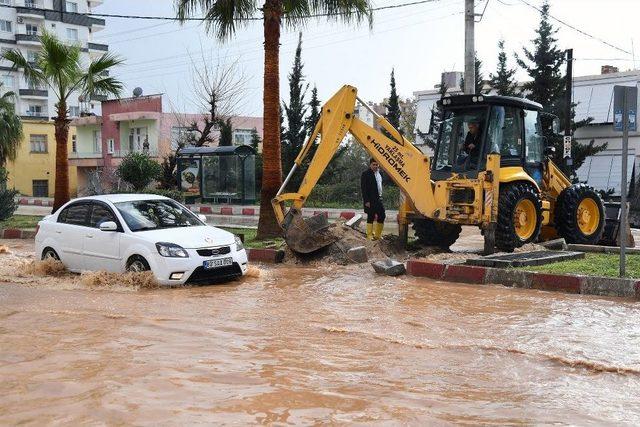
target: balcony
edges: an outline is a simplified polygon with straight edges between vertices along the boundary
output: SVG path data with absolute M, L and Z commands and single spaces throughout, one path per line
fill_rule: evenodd
M 105 27 L 106 21 L 103 19 L 89 17 L 89 21 L 91 29 L 92 32 L 96 32 L 104 29 Z
M 32 3 L 27 2 L 25 7 L 19 7 L 21 6 L 16 7 L 16 12 L 18 17 L 27 18 L 37 20 L 44 20 L 46 14 L 45 10 L 41 10 L 42 6 L 37 4 L 30 6 L 35 3 Z
M 19 93 L 20 97 L 28 99 L 48 99 L 48 90 L 44 89 L 32 88 L 28 88 L 30 89 L 19 89 Z
M 100 167 L 104 166 L 103 152 L 90 151 L 88 152 L 75 152 L 69 153 L 68 159 L 70 166 L 81 167 Z
M 88 2 L 90 7 L 96 7 L 102 4 L 103 4 L 104 0 L 89 0 Z
M 48 121 L 49 119 L 47 113 L 43 112 L 30 112 L 28 111 L 25 115 L 21 115 L 20 118 L 24 120 L 31 121 Z
M 108 51 L 108 45 L 104 44 L 94 43 L 90 42 L 89 41 L 88 46 L 89 51 L 106 52 Z
M 40 36 L 36 34 L 26 34 L 22 33 L 24 34 L 16 34 L 15 37 L 17 44 L 20 45 L 41 46 L 40 37 Z
M 135 152 L 143 153 L 147 153 L 151 158 L 157 158 L 158 156 L 158 151 L 156 150 L 128 150 L 124 149 L 126 150 L 115 150 L 111 155 L 115 158 L 121 158 L 125 157 L 129 154 Z

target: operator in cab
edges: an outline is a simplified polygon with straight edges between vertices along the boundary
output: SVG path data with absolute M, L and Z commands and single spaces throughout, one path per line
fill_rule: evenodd
M 470 164 L 477 164 L 479 158 L 481 145 L 481 140 L 480 121 L 477 119 L 472 119 L 468 124 L 468 132 L 465 138 L 464 145 L 464 150 L 469 157 L 470 161 Z
M 386 217 L 382 199 L 382 177 L 379 170 L 379 164 L 376 160 L 372 158 L 369 163 L 369 168 L 362 173 L 361 178 L 361 189 L 363 200 L 364 210 L 367 215 L 367 219 L 366 232 L 368 240 L 376 240 L 381 238 L 385 217 Z

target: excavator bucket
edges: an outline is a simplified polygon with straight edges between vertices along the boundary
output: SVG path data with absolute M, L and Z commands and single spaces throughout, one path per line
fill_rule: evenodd
M 319 214 L 306 219 L 303 218 L 300 210 L 292 208 L 286 214 L 282 225 L 284 230 L 284 238 L 287 244 L 294 252 L 303 253 L 311 253 L 329 245 L 340 239 L 334 235 L 329 228 L 330 225 L 325 215 Z

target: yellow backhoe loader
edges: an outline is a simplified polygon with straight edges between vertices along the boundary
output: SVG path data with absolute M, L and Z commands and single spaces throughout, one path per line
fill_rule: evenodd
M 323 106 L 320 119 L 297 157 L 293 166 L 272 204 L 288 245 L 296 252 L 310 253 L 335 241 L 325 218 L 320 216 L 303 219 L 301 213 L 302 207 L 347 133 L 351 134 L 399 187 L 403 195 L 398 217 L 400 236 L 406 242 L 408 227 L 411 222 L 418 241 L 426 245 L 448 248 L 458 239 L 462 225 L 480 226 L 485 238 L 485 252 L 510 251 L 527 243 L 561 236 L 569 243 L 597 244 L 602 234 L 605 218 L 603 202 L 593 189 L 583 184 L 572 184 L 556 165 L 548 158 L 551 149 L 543 136 L 543 125 L 551 121 L 539 104 L 522 98 L 480 95 L 461 95 L 445 97 L 438 104 L 445 113 L 432 161 L 357 96 L 357 88 L 345 85 Z M 298 191 L 294 193 L 282 193 L 292 175 L 310 153 L 312 145 L 317 143 L 317 147 Z M 377 130 L 354 115 L 356 101 L 372 112 L 377 123 L 390 137 Z M 465 143 L 469 132 L 474 132 L 474 150 Z

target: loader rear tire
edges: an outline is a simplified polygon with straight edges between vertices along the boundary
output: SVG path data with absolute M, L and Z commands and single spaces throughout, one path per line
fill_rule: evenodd
M 533 241 L 537 238 L 541 230 L 542 216 L 542 208 L 538 191 L 532 184 L 525 182 L 510 183 L 500 187 L 498 217 L 495 236 L 497 249 L 506 252 L 511 252 L 516 248 Z
M 418 219 L 413 222 L 413 228 L 419 244 L 425 246 L 437 246 L 444 249 L 447 249 L 457 241 L 462 229 L 460 225 L 448 223 L 443 221 L 436 221 L 429 219 Z
M 563 237 L 567 243 L 578 244 L 585 244 L 596 245 L 600 240 L 604 230 L 605 218 L 604 205 L 599 195 L 593 188 L 583 184 L 576 184 L 564 189 L 560 194 L 556 202 L 555 209 L 555 223 L 559 236 Z

